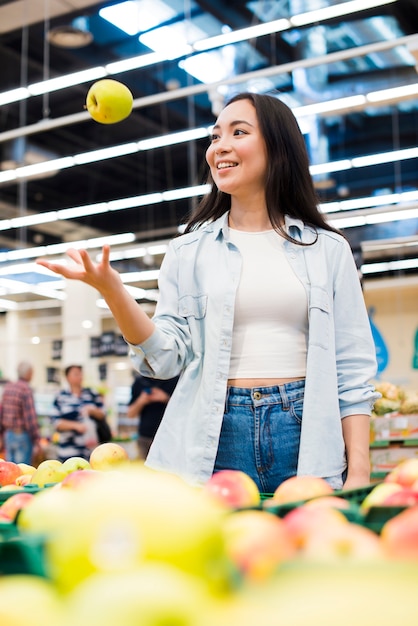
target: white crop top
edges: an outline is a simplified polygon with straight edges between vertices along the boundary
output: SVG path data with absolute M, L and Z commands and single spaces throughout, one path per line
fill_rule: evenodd
M 230 239 L 240 251 L 242 258 L 242 270 L 236 297 L 229 378 L 279 378 L 304 377 L 306 372 L 306 363 L 308 324 L 307 295 L 304 287 L 292 269 L 286 257 L 283 245 L 285 240 L 274 230 L 259 232 L 249 232 L 230 229 Z

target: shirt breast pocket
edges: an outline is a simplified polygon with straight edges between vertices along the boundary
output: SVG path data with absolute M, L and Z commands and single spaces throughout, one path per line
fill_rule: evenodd
M 190 295 L 185 295 L 179 299 L 178 308 L 179 315 L 186 318 L 194 318 L 197 320 L 204 318 L 206 314 L 207 302 L 207 295 L 194 296 Z
M 193 351 L 195 355 L 203 352 L 205 343 L 204 340 L 204 334 L 203 323 L 205 319 L 207 306 L 207 296 L 203 295 L 197 296 L 187 295 L 179 298 L 178 309 L 179 315 L 187 320 L 192 342 Z
M 319 287 L 312 287 L 310 296 L 309 313 L 309 344 L 318 346 L 322 348 L 327 349 L 329 345 L 330 323 L 330 312 L 331 308 L 328 293 L 323 289 Z

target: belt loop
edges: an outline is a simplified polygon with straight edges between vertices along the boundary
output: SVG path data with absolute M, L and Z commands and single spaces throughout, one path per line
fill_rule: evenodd
M 279 385 L 279 392 L 281 397 L 283 410 L 289 410 L 290 404 L 288 396 L 286 389 L 286 385 L 285 384 L 283 385 Z

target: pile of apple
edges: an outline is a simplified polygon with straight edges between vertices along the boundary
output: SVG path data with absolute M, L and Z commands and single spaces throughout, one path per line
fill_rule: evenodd
M 326 481 L 313 477 L 295 477 L 281 484 L 271 498 L 262 500 L 254 482 L 243 472 L 225 471 L 216 473 L 203 488 L 191 487 L 175 476 L 150 470 L 137 462 L 110 456 L 108 444 L 102 444 L 96 453 L 102 460 L 101 470 L 94 468 L 94 456 L 89 461 L 90 467 L 76 469 L 53 486 L 31 494 L 14 519 L 22 540 L 43 537 L 46 578 L 21 574 L 0 578 L 0 623 L 30 626 L 100 626 L 159 626 L 166 624 L 184 626 L 291 626 L 349 626 L 376 622 L 381 626 L 418 622 L 418 606 L 415 599 L 418 580 L 418 506 L 412 505 L 388 521 L 380 536 L 364 526 L 348 521 L 343 509 L 350 505 L 346 498 L 336 496 Z M 292 501 L 300 503 L 280 518 L 274 509 Z M 382 485 L 396 483 L 394 474 Z M 404 516 L 414 516 L 410 522 Z

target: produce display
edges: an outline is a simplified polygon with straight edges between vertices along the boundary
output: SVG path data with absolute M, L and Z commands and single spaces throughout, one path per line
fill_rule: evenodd
M 98 445 L 87 462 L 75 457 L 66 462 L 44 461 L 37 468 L 0 461 L 0 624 L 19 626 L 156 626 L 336 626 L 377 623 L 381 626 L 417 623 L 418 547 L 418 459 L 408 459 L 388 474 L 382 482 L 359 489 L 334 492 L 323 479 L 299 476 L 284 482 L 273 494 L 260 494 L 250 476 L 230 470 L 215 474 L 204 487 L 191 487 L 177 477 L 145 468 L 141 462 L 130 460 L 121 445 L 114 443 Z
M 407 392 L 401 387 L 390 382 L 380 382 L 375 385 L 376 390 L 381 393 L 382 397 L 377 400 L 374 405 L 374 413 L 377 417 L 391 413 L 397 413 L 402 415 L 413 414 L 418 414 L 418 392 Z

